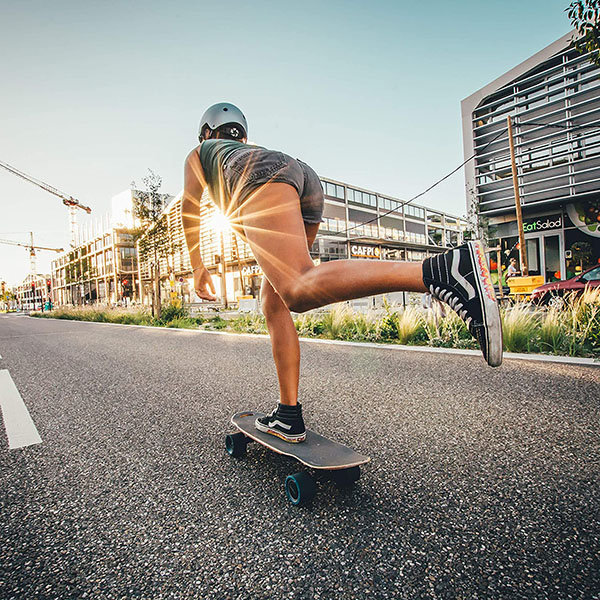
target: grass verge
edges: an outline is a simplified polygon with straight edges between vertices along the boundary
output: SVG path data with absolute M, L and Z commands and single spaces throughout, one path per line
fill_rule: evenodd
M 470 349 L 478 347 L 462 320 L 448 308 L 445 314 L 425 312 L 413 306 L 401 308 L 385 303 L 382 310 L 365 313 L 353 311 L 345 305 L 333 305 L 329 311 L 318 311 L 294 316 L 294 324 L 300 336 L 339 340 Z M 525 303 L 519 303 L 501 310 L 505 351 L 521 353 L 537 353 L 578 357 L 600 357 L 600 287 L 577 296 L 567 296 L 549 308 L 537 308 Z M 268 334 L 264 316 L 257 314 L 243 315 L 227 320 L 218 315 L 206 316 L 191 316 L 181 307 L 165 306 L 160 320 L 154 319 L 147 309 L 63 308 L 44 313 L 32 313 L 33 316 L 112 323 L 118 323 L 193 329 L 224 330 L 254 334 Z

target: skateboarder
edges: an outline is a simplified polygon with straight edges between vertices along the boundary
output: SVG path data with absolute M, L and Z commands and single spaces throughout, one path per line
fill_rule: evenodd
M 201 299 L 215 300 L 215 290 L 209 273 L 202 262 L 199 245 L 199 206 L 203 191 L 207 188 L 212 200 L 228 218 L 233 229 L 248 242 L 258 263 L 265 274 L 261 291 L 261 304 L 269 332 L 280 388 L 280 401 L 273 413 L 255 422 L 257 429 L 278 436 L 289 442 L 302 442 L 305 438 L 305 428 L 298 397 L 300 354 L 298 336 L 290 312 L 302 312 L 329 304 L 371 295 L 401 291 L 428 292 L 455 310 L 478 342 L 489 365 L 498 367 L 502 360 L 502 333 L 499 313 L 482 246 L 479 242 L 473 242 L 426 259 L 423 263 L 379 260 L 335 260 L 315 266 L 308 252 L 318 232 L 324 205 L 323 193 L 318 176 L 308 165 L 283 153 L 247 144 L 248 127 L 246 119 L 240 109 L 230 103 L 218 103 L 207 109 L 200 121 L 199 144 L 186 158 L 182 207 L 182 221 L 194 276 L 194 288 Z

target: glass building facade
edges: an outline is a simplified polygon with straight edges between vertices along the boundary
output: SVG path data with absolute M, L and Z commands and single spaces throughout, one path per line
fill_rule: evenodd
M 421 261 L 427 256 L 461 244 L 467 224 L 464 219 L 418 205 L 403 205 L 401 200 L 331 179 L 320 178 L 325 198 L 323 221 L 310 253 L 315 263 L 339 259 L 356 259 Z M 248 245 L 229 231 L 219 231 L 214 227 L 216 208 L 206 193 L 201 200 L 200 215 L 201 219 L 200 248 L 202 260 L 212 274 L 218 297 L 220 296 L 224 270 L 228 302 L 235 303 L 242 295 L 258 298 L 263 274 Z M 193 281 L 189 259 L 181 222 L 181 193 L 166 208 L 165 213 L 174 250 L 171 257 L 161 260 L 161 276 L 164 298 L 170 294 L 182 297 L 185 302 L 194 302 Z M 149 265 L 140 260 L 139 277 L 143 287 L 141 297 L 145 303 L 150 277 Z
M 471 211 L 476 210 L 487 220 L 492 245 L 501 246 L 503 268 L 513 256 L 520 262 L 515 201 L 506 117 L 511 116 L 519 190 L 530 275 L 543 275 L 547 282 L 571 277 L 597 263 L 600 257 L 600 69 L 571 46 L 572 31 L 466 99 L 462 103 L 463 134 L 465 159 L 475 156 L 466 166 L 467 202 Z
M 370 258 L 392 260 L 408 260 L 419 261 L 431 254 L 461 243 L 466 225 L 465 221 L 457 217 L 414 204 L 404 204 L 401 200 L 343 183 L 321 178 L 325 199 L 323 222 L 311 251 L 312 258 L 324 261 L 340 258 Z

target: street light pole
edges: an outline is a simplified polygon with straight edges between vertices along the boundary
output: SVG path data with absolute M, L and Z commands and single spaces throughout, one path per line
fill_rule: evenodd
M 237 264 L 239 276 L 240 286 L 240 295 L 244 295 L 244 290 L 242 270 L 239 252 L 239 248 L 236 235 L 234 231 L 232 231 L 231 234 L 237 260 Z
M 220 235 L 220 244 L 221 262 L 221 282 L 222 296 L 225 309 L 229 308 L 228 307 L 227 295 L 226 282 L 226 264 L 225 260 L 224 239 L 224 233 L 221 228 Z
M 518 176 L 515 155 L 511 115 L 507 116 L 508 135 L 510 151 L 513 183 L 519 240 L 522 271 L 522 276 L 528 276 L 528 265 L 526 244 L 524 235 L 521 203 L 519 191 Z

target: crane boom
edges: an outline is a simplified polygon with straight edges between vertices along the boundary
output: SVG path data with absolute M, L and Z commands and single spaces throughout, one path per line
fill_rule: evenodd
M 0 243 L 24 247 L 29 250 L 30 260 L 31 274 L 35 277 L 37 272 L 36 263 L 36 249 L 43 250 L 48 250 L 58 252 L 62 252 L 64 248 L 49 248 L 45 247 L 35 246 L 33 240 L 33 232 L 30 232 L 30 243 L 28 244 L 18 242 L 11 240 L 0 239 Z
M 32 246 L 31 244 L 21 243 L 9 240 L 0 239 L 0 243 L 24 247 L 31 249 L 38 250 L 45 250 L 59 252 L 63 252 L 64 248 L 52 248 L 36 246 Z
M 90 215 L 91 211 L 91 208 L 82 204 L 76 199 L 71 196 L 66 194 L 44 182 L 22 172 L 7 163 L 0 161 L 0 166 L 17 176 L 60 198 L 66 206 L 73 206 L 81 209 Z

